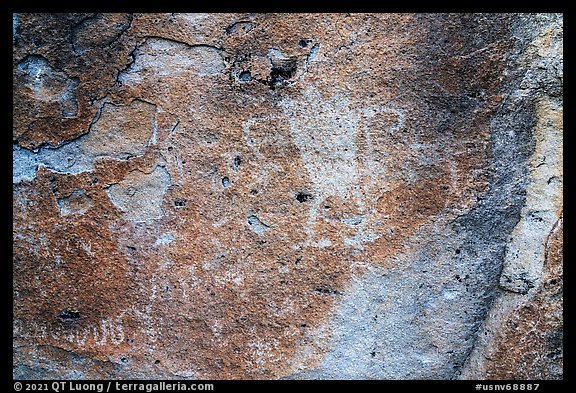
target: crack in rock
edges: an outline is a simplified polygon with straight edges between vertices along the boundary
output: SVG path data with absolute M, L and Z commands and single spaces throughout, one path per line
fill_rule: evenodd
M 135 85 L 149 77 L 159 78 L 174 77 L 178 75 L 191 73 L 200 77 L 219 75 L 224 70 L 225 66 L 220 49 L 209 45 L 193 45 L 161 38 L 154 37 L 145 39 L 145 41 L 133 52 L 134 60 L 127 70 L 123 71 L 119 74 L 118 79 L 122 84 Z
M 39 149 L 36 153 L 18 146 L 13 145 L 13 182 L 17 183 L 24 180 L 33 180 L 38 166 L 42 165 L 58 173 L 76 174 L 93 170 L 95 161 L 101 158 L 124 160 L 144 155 L 150 143 L 154 141 L 156 129 L 156 109 L 155 105 L 139 100 L 135 100 L 126 106 L 105 102 L 91 127 L 89 132 L 74 140 L 57 147 L 46 146 Z

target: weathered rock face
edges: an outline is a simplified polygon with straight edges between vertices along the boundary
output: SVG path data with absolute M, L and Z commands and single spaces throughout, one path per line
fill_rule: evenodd
M 14 244 L 14 378 L 440 378 L 562 378 L 562 98 L 563 90 L 562 15 L 212 14 L 81 15 L 71 14 L 14 14 L 13 240 Z

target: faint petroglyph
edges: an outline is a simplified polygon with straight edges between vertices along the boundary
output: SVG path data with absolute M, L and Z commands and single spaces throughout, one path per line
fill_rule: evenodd
M 116 318 L 106 318 L 101 320 L 97 323 L 76 323 L 45 321 L 40 322 L 21 319 L 15 319 L 13 322 L 13 335 L 15 339 L 55 341 L 66 341 L 72 344 L 80 346 L 97 347 L 104 346 L 109 343 L 116 346 L 121 344 L 124 340 L 124 330 L 121 316 Z
M 285 99 L 281 103 L 285 115 L 289 122 L 294 142 L 299 149 L 303 163 L 314 185 L 314 195 L 310 208 L 306 228 L 307 240 L 303 246 L 326 247 L 326 242 L 320 243 L 314 240 L 315 233 L 314 226 L 319 219 L 318 214 L 321 205 L 326 198 L 333 196 L 343 199 L 352 199 L 360 214 L 341 220 L 341 224 L 354 227 L 357 233 L 353 236 L 344 238 L 344 244 L 361 249 L 364 242 L 374 241 L 378 236 L 374 230 L 373 213 L 375 212 L 374 201 L 367 200 L 365 195 L 369 195 L 368 189 L 376 186 L 377 179 L 386 174 L 386 163 L 375 158 L 373 138 L 369 128 L 369 121 L 376 115 L 389 117 L 387 133 L 395 133 L 404 126 L 404 115 L 400 109 L 391 104 L 356 108 L 345 93 L 336 93 L 330 97 L 323 97 L 317 88 L 310 86 L 304 91 L 302 100 Z M 366 140 L 367 152 L 365 161 L 359 161 L 358 139 L 362 137 Z M 368 177 L 368 182 L 361 181 L 364 177 Z

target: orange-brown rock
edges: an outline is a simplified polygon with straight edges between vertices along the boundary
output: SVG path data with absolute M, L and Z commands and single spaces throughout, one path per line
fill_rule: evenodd
M 243 379 L 351 378 L 355 379 L 562 378 L 561 228 L 562 200 L 562 15 L 550 14 L 14 14 L 13 120 L 14 379 L 148 378 Z M 515 311 L 503 318 L 501 310 Z

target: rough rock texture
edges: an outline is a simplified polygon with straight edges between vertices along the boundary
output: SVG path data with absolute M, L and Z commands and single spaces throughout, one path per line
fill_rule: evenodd
M 456 379 L 461 378 L 563 378 L 562 269 L 562 185 L 563 25 L 561 14 L 458 14 L 14 14 L 13 19 L 13 109 L 14 378 L 318 378 Z

